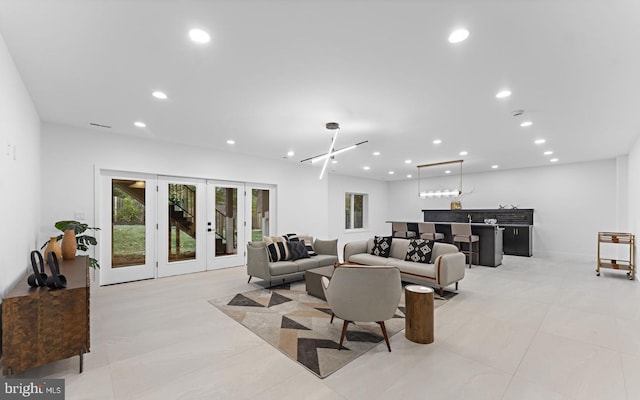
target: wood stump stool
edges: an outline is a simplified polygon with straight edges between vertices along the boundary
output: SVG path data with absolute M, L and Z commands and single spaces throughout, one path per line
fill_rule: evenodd
M 405 287 L 405 335 L 408 340 L 418 343 L 427 344 L 434 342 L 434 290 L 428 287 L 415 285 L 409 285 Z

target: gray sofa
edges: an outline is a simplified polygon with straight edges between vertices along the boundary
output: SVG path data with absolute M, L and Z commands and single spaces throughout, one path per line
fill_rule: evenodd
M 268 281 L 270 286 L 272 282 L 278 280 L 284 282 L 285 279 L 302 279 L 306 270 L 326 266 L 331 266 L 338 261 L 337 239 L 331 240 L 326 240 L 316 239 L 315 242 L 311 236 L 299 236 L 300 240 L 305 240 L 305 243 L 313 243 L 313 248 L 317 255 L 309 258 L 305 258 L 292 261 L 291 260 L 274 262 L 270 262 L 265 241 L 253 242 L 248 242 L 247 247 L 247 273 L 250 281 L 253 276 Z
M 436 287 L 440 289 L 440 295 L 443 295 L 443 288 L 454 283 L 457 291 L 459 281 L 464 278 L 465 270 L 465 255 L 458 250 L 456 246 L 446 243 L 434 242 L 432 254 L 432 263 L 428 264 L 404 260 L 409 244 L 409 239 L 396 238 L 392 239 L 389 259 L 371 254 L 374 239 L 347 243 L 344 247 L 344 261 L 365 265 L 371 265 L 394 266 L 400 269 L 402 280 L 408 282 Z

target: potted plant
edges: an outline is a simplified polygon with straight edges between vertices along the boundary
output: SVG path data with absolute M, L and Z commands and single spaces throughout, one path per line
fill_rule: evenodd
M 63 233 L 57 236 L 56 240 L 60 241 L 63 237 L 65 231 L 73 229 L 75 234 L 77 249 L 83 251 L 88 251 L 89 246 L 96 246 L 97 242 L 96 238 L 85 233 L 88 230 L 100 230 L 100 228 L 94 227 L 89 227 L 87 224 L 76 221 L 57 221 L 54 226 Z M 89 266 L 92 268 L 101 268 L 98 262 L 95 258 L 89 257 Z M 48 239 L 41 248 L 41 250 L 45 248 L 49 242 Z

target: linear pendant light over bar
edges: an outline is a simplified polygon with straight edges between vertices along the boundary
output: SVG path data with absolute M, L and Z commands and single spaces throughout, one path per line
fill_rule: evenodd
M 335 144 L 337 139 L 339 127 L 339 123 L 335 122 L 327 122 L 326 125 L 326 129 L 331 130 L 336 130 L 334 135 L 328 152 L 324 154 L 319 155 L 301 160 L 301 162 L 305 162 L 310 161 L 312 164 L 322 160 L 325 160 L 319 179 L 322 179 L 328 163 L 329 159 L 334 157 L 336 155 L 353 149 L 360 145 L 368 142 L 369 141 L 364 141 L 345 147 L 335 150 Z
M 421 198 L 444 197 L 453 196 L 460 196 L 462 193 L 462 166 L 463 160 L 455 160 L 451 161 L 428 164 L 418 165 L 418 196 Z M 425 168 L 435 167 L 439 166 L 453 164 L 457 164 L 455 163 L 459 163 L 459 185 L 457 189 L 443 189 L 426 191 L 421 189 L 421 170 Z

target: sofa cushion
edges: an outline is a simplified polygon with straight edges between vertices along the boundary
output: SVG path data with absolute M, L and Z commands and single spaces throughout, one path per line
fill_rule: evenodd
M 402 260 L 405 259 L 409 243 L 409 239 L 399 238 L 394 238 L 391 246 L 390 257 L 395 258 Z
M 320 264 L 317 259 L 316 257 L 312 258 L 309 258 L 299 259 L 293 262 L 298 266 L 298 271 L 305 271 L 309 269 L 317 268 L 324 265 Z
M 436 281 L 436 277 L 435 264 L 430 264 L 420 263 L 409 261 L 400 260 L 396 260 L 389 263 L 389 265 L 397 267 L 400 269 L 401 273 L 410 275 L 415 276 L 421 278 L 426 278 L 431 280 Z
M 317 261 L 319 267 L 320 266 L 325 266 L 334 265 L 337 261 L 338 263 L 338 257 L 333 255 L 319 254 L 316 255 L 316 256 L 312 258 L 313 260 Z
M 376 236 L 374 239 L 374 244 L 371 253 L 371 255 L 387 258 L 389 257 L 391 251 L 392 237 L 382 237 Z
M 289 251 L 291 255 L 291 260 L 293 261 L 301 259 L 310 257 L 306 248 L 304 241 L 297 240 L 295 241 L 291 241 L 287 244 L 289 248 Z
M 270 261 L 275 262 L 289 260 L 290 258 L 289 250 L 285 238 L 276 236 L 273 237 L 265 236 L 263 241 L 266 243 Z
M 378 265 L 383 266 L 387 265 L 397 259 L 381 257 L 370 254 L 362 253 L 358 253 L 360 254 L 355 254 L 349 257 L 347 261 L 359 264 L 365 265 L 369 265 L 373 266 Z
M 289 261 L 281 261 L 279 262 L 273 262 L 269 263 L 270 275 L 275 276 L 299 272 L 299 267 L 295 262 Z
M 404 260 L 422 263 L 430 263 L 431 259 L 433 244 L 431 241 L 422 239 L 411 239 L 408 246 L 406 254 Z

